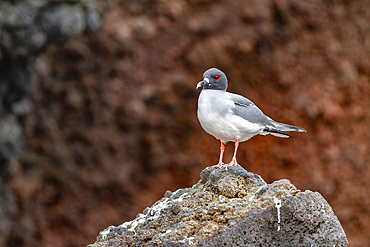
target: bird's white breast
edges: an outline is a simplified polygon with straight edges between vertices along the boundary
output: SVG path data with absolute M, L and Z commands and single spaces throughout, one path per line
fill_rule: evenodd
M 225 143 L 231 141 L 235 142 L 237 138 L 241 141 L 244 141 L 249 139 L 258 133 L 261 127 L 233 114 L 232 115 L 232 110 L 235 106 L 234 102 L 228 98 L 228 93 L 224 91 L 207 89 L 201 91 L 198 101 L 198 110 L 197 114 L 201 125 L 206 132 Z

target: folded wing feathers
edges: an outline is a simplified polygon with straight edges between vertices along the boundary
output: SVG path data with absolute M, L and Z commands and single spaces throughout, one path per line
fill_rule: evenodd
M 230 98 L 234 101 L 235 107 L 233 110 L 234 114 L 238 115 L 253 123 L 253 122 L 261 124 L 266 126 L 263 131 L 278 137 L 288 138 L 290 137 L 294 139 L 291 135 L 285 132 L 306 132 L 306 130 L 302 128 L 290 125 L 277 122 L 266 116 L 263 113 L 253 102 L 241 96 L 233 94 L 229 94 Z M 238 106 L 242 108 L 238 108 Z
M 247 107 L 253 104 L 252 102 L 240 103 L 242 102 L 235 102 L 234 100 L 234 104 L 237 105 L 245 107 Z
M 308 132 L 305 129 L 298 127 L 290 125 L 277 122 L 268 117 L 267 117 L 273 125 L 275 125 L 278 130 L 288 132 Z
M 287 132 L 306 132 L 306 130 L 302 128 L 290 125 L 277 122 L 268 117 L 267 117 L 271 124 L 275 126 L 277 128 L 270 127 L 266 127 L 262 130 L 276 136 L 285 138 L 289 138 L 290 137 L 294 139 L 290 134 L 286 133 Z
M 294 139 L 291 135 L 283 131 L 273 128 L 269 127 L 266 127 L 262 130 L 264 131 L 275 136 L 286 138 L 289 138 L 290 137 Z

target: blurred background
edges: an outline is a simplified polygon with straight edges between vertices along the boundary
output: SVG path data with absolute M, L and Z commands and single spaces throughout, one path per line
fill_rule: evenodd
M 345 230 L 350 246 L 370 246 L 370 199 L 368 190 L 370 186 L 370 16 L 368 0 L 301 1 L 297 0 L 159 0 L 91 1 L 1 0 L 0 6 L 0 246 L 84 246 L 94 242 L 99 231 L 132 219 L 145 208 L 161 198 L 166 191 L 191 186 L 199 180 L 199 173 L 206 167 L 218 162 L 219 142 L 203 131 L 196 117 L 198 91 L 194 88 L 207 68 L 216 67 L 224 71 L 229 78 L 229 91 L 244 95 L 256 103 L 264 112 L 275 120 L 305 128 L 308 133 L 294 134 L 295 140 L 260 135 L 240 145 L 238 161 L 246 170 L 259 174 L 269 183 L 282 178 L 288 179 L 300 189 L 320 192 L 330 204 Z M 226 148 L 225 163 L 231 159 L 234 144 L 229 143 Z

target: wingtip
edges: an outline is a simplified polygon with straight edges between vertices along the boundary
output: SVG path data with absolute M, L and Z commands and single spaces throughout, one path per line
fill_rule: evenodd
M 293 139 L 295 138 L 291 135 L 285 132 L 280 130 L 267 127 L 265 127 L 263 131 L 268 132 L 268 133 L 279 137 L 288 138 L 293 138 Z
M 300 133 L 308 132 L 304 129 L 299 127 L 294 126 L 290 126 L 291 129 L 289 130 L 283 130 L 288 132 L 290 131 L 293 132 L 302 132 Z

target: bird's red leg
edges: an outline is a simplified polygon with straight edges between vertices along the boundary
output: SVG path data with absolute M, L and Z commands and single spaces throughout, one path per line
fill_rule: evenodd
M 220 152 L 219 163 L 216 165 L 222 165 L 224 164 L 222 160 L 223 160 L 223 156 L 225 149 L 225 145 L 221 140 Z
M 237 151 L 239 144 L 239 139 L 237 139 L 235 143 L 235 145 L 234 154 L 232 159 L 230 163 L 229 163 L 224 166 L 234 166 L 238 165 L 236 158 Z
M 206 169 L 211 167 L 220 165 L 224 165 L 223 161 L 222 163 L 223 157 L 223 156 L 225 149 L 225 145 L 221 140 L 220 153 L 219 163 L 215 165 L 206 167 Z

